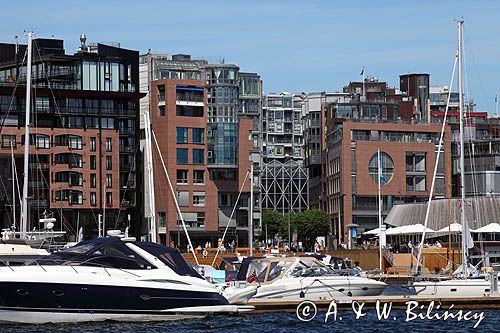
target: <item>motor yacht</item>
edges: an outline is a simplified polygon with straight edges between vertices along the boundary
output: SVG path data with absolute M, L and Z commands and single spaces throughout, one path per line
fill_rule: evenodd
M 256 295 L 249 302 L 255 302 L 279 300 L 288 301 L 331 299 L 342 297 L 371 296 L 381 295 L 387 285 L 383 282 L 378 281 L 358 276 L 343 275 L 312 256 L 304 257 L 288 257 L 244 258 L 237 279 L 255 285 L 259 285 Z
M 132 238 L 107 237 L 82 242 L 73 247 L 56 252 L 27 266 L 12 266 L 0 267 L 0 321 L 22 323 L 71 322 L 111 320 L 132 321 L 167 320 L 204 317 L 209 314 L 243 312 L 253 310 L 253 307 L 232 305 L 216 287 L 203 279 L 185 260 L 177 250 L 149 242 L 139 242 Z

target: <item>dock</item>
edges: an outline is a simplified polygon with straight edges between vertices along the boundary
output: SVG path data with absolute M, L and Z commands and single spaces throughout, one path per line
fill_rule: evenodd
M 364 303 L 366 309 L 374 309 L 378 300 L 381 303 L 392 303 L 393 309 L 406 309 L 408 301 L 416 301 L 420 304 L 428 304 L 432 302 L 441 305 L 441 309 L 445 310 L 452 305 L 454 309 L 475 310 L 500 309 L 500 293 L 499 295 L 485 296 L 472 299 L 465 297 L 434 298 L 426 296 L 404 295 L 406 296 L 386 296 L 348 297 L 334 299 L 338 310 L 352 310 L 352 302 Z M 305 298 L 300 301 L 282 301 L 278 300 L 268 301 L 257 301 L 249 302 L 248 305 L 253 305 L 256 309 L 250 313 L 277 312 L 295 312 L 299 304 L 309 299 Z M 317 307 L 319 311 L 327 311 L 332 299 L 322 299 L 320 300 L 311 300 Z

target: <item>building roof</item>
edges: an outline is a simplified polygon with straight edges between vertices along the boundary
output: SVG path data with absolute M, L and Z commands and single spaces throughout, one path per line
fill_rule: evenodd
M 470 198 L 466 199 L 466 216 L 470 229 L 476 229 L 494 222 L 500 222 L 500 217 L 497 212 L 500 211 L 500 197 L 485 197 L 476 199 Z M 447 227 L 449 223 L 460 223 L 460 199 L 441 199 L 431 201 L 431 205 L 428 224 L 427 227 L 437 230 Z M 427 206 L 426 202 L 424 203 L 418 203 L 395 205 L 391 210 L 385 220 L 385 223 L 394 226 L 399 226 L 417 224 L 424 224 Z M 450 215 L 447 214 L 450 210 Z

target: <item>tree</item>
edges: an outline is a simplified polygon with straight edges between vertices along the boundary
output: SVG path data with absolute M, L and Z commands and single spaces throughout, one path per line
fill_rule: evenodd
M 281 214 L 275 211 L 268 209 L 262 211 L 262 216 L 263 233 L 265 236 L 266 228 L 267 226 L 267 233 L 269 238 L 273 238 L 282 231 L 283 222 L 284 218 Z
M 326 236 L 330 230 L 330 220 L 328 215 L 324 211 L 316 209 L 312 209 L 295 214 L 292 225 L 296 225 L 298 232 L 298 239 L 302 240 L 306 244 L 309 246 L 315 245 L 314 244 L 316 237 L 321 236 Z

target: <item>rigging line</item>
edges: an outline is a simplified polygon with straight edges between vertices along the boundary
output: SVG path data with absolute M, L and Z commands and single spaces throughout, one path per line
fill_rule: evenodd
M 16 66 L 17 73 L 14 88 L 11 94 L 11 98 L 8 110 L 7 111 L 3 116 L 0 122 L 0 135 L 5 125 L 5 122 L 9 115 L 12 108 L 13 103 L 16 91 L 19 84 L 20 73 L 19 72 L 17 67 Z M 21 63 L 20 67 L 24 66 L 24 62 L 27 58 L 27 50 L 26 50 Z
M 472 211 L 473 221 L 476 225 L 478 222 L 478 218 L 477 209 L 475 209 L 478 197 L 478 189 L 476 177 L 477 172 L 476 171 L 475 152 L 473 139 L 471 134 L 470 134 L 467 141 L 469 141 L 469 162 L 471 170 L 471 179 L 472 183 L 473 199 L 471 202 L 471 207 Z M 470 130 L 473 125 L 471 114 L 471 106 L 469 94 L 468 80 L 467 63 L 467 58 L 466 56 L 467 52 L 464 52 L 464 67 L 465 75 L 466 91 L 466 95 L 469 100 L 468 105 L 469 105 L 468 109 L 469 117 L 464 117 L 465 123 Z M 468 132 L 471 133 L 471 131 Z
M 238 205 L 240 197 L 246 182 L 249 177 L 250 171 L 247 171 L 245 178 L 242 184 L 236 200 L 232 211 L 227 223 L 221 242 L 222 246 L 232 218 L 234 213 L 235 213 L 237 205 Z M 213 267 L 217 257 L 220 251 L 220 246 L 217 247 L 216 255 L 215 255 L 211 265 Z
M 174 190 L 169 176 L 167 170 L 159 145 L 157 141 L 156 136 L 153 130 L 151 128 L 151 133 L 161 161 L 169 186 L 171 193 L 173 197 L 176 208 L 182 223 L 183 228 L 187 238 L 190 249 L 195 260 L 197 266 L 199 266 L 199 263 L 196 255 L 188 232 L 185 223 L 183 216 L 177 201 L 176 199 L 176 195 Z
M 490 113 L 490 109 L 491 110 L 495 108 L 491 108 L 491 102 L 489 98 L 487 98 L 486 91 L 483 84 L 481 77 L 479 74 L 479 70 L 476 62 L 474 54 L 472 50 L 472 46 L 468 48 L 472 58 L 475 71 L 478 78 L 483 95 L 483 96 L 487 102 L 488 107 L 486 112 Z M 467 45 L 472 45 L 469 41 L 467 31 L 467 30 L 464 26 L 463 32 L 464 30 L 464 36 L 467 43 Z
M 422 233 L 422 238 L 417 250 L 418 253 L 416 267 L 416 275 L 418 272 L 422 251 L 423 246 L 425 238 L 425 231 L 427 227 L 429 218 L 432 199 L 439 162 L 440 154 L 442 150 L 443 140 L 445 130 L 447 123 L 446 121 L 449 109 L 449 105 L 451 96 L 452 89 L 449 89 L 448 93 L 447 102 L 443 119 L 439 142 L 438 146 L 438 150 L 434 166 L 434 170 L 433 174 L 432 183 L 429 192 L 429 196 L 427 204 L 426 213 L 424 223 L 424 230 Z M 450 86 L 450 88 L 453 84 L 455 73 L 456 68 L 458 60 L 458 51 L 455 56 L 455 60 L 453 68 Z

